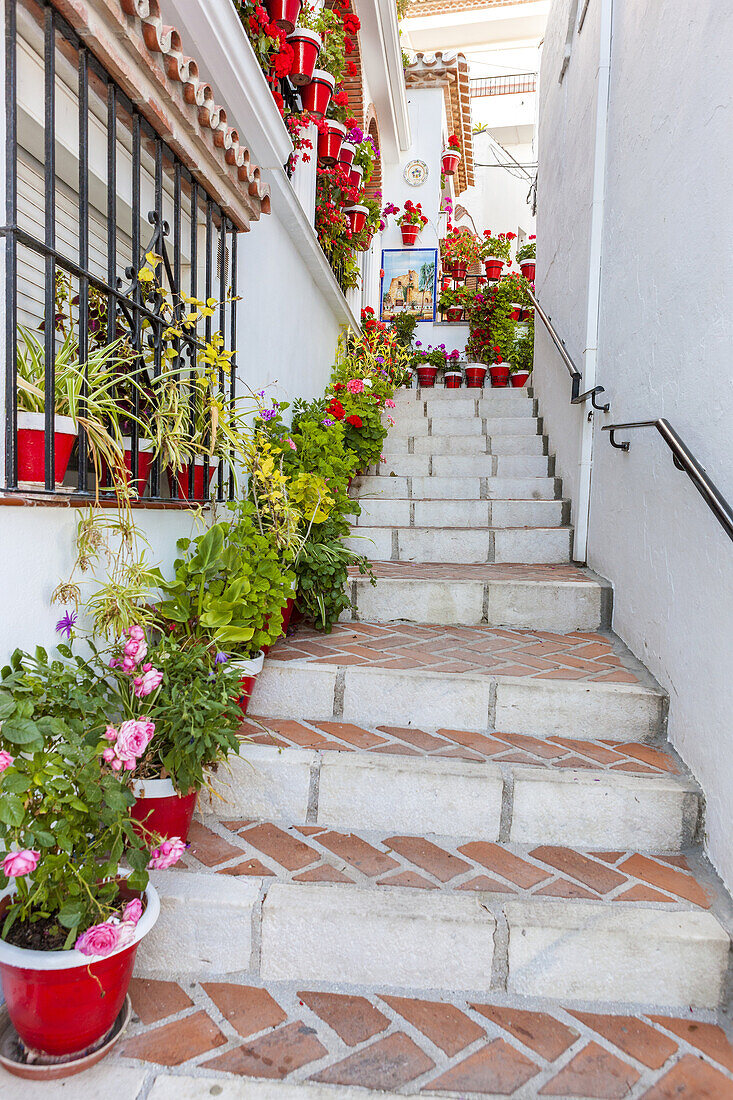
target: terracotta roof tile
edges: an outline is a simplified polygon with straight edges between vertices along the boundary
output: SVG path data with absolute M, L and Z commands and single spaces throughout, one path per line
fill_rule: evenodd
M 405 71 L 407 87 L 443 86 L 447 119 L 450 132 L 457 135 L 461 144 L 462 155 L 457 172 L 456 185 L 456 196 L 475 183 L 473 157 L 472 121 L 469 91 L 469 76 L 468 63 L 464 55 L 460 53 L 438 51 L 433 54 L 417 52 Z

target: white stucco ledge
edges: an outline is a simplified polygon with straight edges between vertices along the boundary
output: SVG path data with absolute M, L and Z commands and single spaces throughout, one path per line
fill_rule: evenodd
M 214 1078 L 171 1076 L 159 1076 L 148 1094 L 148 1100 L 210 1100 L 214 1097 L 218 1100 L 337 1100 L 366 1100 L 372 1093 L 360 1088 L 324 1086 L 311 1083 L 295 1084 L 267 1081 L 250 1081 L 245 1079 L 229 1080 L 219 1077 Z M 400 1100 L 398 1094 L 379 1090 L 378 1097 L 382 1100 Z M 57 1100 L 54 1089 L 43 1093 L 44 1100 Z M 23 1093 L 23 1100 L 36 1100 L 36 1096 Z M 91 1093 L 78 1096 L 80 1100 L 93 1097 Z M 65 1093 L 65 1097 L 71 1097 L 71 1093 Z M 116 1095 L 121 1095 L 115 1086 Z
M 263 168 L 282 168 L 293 149 L 292 142 L 248 38 L 231 0 L 207 0 L 206 4 L 196 5 L 196 28 L 190 27 L 191 9 L 190 0 L 162 0 L 163 11 L 170 13 L 183 37 L 185 47 L 195 51 L 202 70 L 201 75 L 213 86 L 226 109 L 229 124 L 238 129 L 251 153 L 254 163 Z
M 151 1067 L 145 1065 L 133 1067 L 120 1065 L 119 1061 L 108 1059 L 82 1073 L 60 1080 L 25 1080 L 11 1075 L 0 1067 L 0 1097 L 4 1100 L 98 1100 L 112 1096 L 118 1100 L 137 1100 Z M 177 1100 L 188 1100 L 188 1094 L 184 1097 L 177 1089 Z M 286 1094 L 276 1100 L 292 1100 Z M 190 1098 L 207 1095 L 192 1093 Z M 262 1094 L 262 1100 L 269 1100 L 266 1094 Z M 319 1096 L 312 1100 L 322 1100 Z M 252 1100 L 257 1096 L 253 1092 Z M 182 1080 L 172 1078 L 166 1080 Z

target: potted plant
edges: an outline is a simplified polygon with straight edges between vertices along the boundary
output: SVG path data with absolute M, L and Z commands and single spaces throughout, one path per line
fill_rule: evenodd
M 460 388 L 462 384 L 463 376 L 461 371 L 447 370 L 444 375 L 444 382 L 445 388 Z
M 348 171 L 348 187 L 358 191 L 363 185 L 364 170 L 362 166 L 354 163 Z
M 340 160 L 340 154 L 345 136 L 347 132 L 346 126 L 342 123 L 332 119 L 323 119 L 318 122 L 318 160 L 328 167 Z
M 419 233 L 424 226 L 428 223 L 428 219 L 422 212 L 421 204 L 414 205 L 409 199 L 405 204 L 403 212 L 396 220 L 401 229 L 403 245 L 408 246 L 413 246 L 416 242 Z
M 348 206 L 344 208 L 344 213 L 348 220 L 350 230 L 353 236 L 359 235 L 365 227 L 366 221 L 370 211 L 366 205 L 355 204 L 357 205 Z
M 451 271 L 454 278 L 461 280 L 466 278 L 469 267 L 478 262 L 481 248 L 480 240 L 467 229 L 451 229 L 441 243 L 441 250 L 443 258 L 443 272 Z
M 534 341 L 534 326 L 528 326 L 527 330 L 518 334 L 515 339 L 512 351 L 511 387 L 519 388 L 525 386 L 532 371 L 533 365 Z
M 459 289 L 454 290 L 449 289 L 442 291 L 438 301 L 438 309 L 445 316 L 448 321 L 453 323 L 460 322 L 463 316 L 464 311 Z
M 448 139 L 447 145 L 442 154 L 442 171 L 445 176 L 453 176 L 457 170 L 461 158 L 460 141 L 456 135 L 451 135 Z
M 348 172 L 351 169 L 356 151 L 356 144 L 346 139 L 341 145 L 337 161 L 338 164 Z M 345 133 L 346 128 L 344 127 Z
M 144 746 L 155 736 L 154 724 L 142 721 L 114 731 L 108 724 L 108 692 L 103 674 L 65 646 L 59 646 L 60 659 L 51 660 L 40 646 L 34 659 L 16 651 L 1 676 L 0 787 L 3 809 L 0 819 L 0 975 L 10 1020 L 33 1059 L 69 1062 L 97 1048 L 108 1035 L 124 1003 L 139 943 L 154 925 L 160 909 L 157 894 L 148 881 L 147 868 L 171 866 L 186 847 L 180 839 L 150 848 L 136 833 L 129 815 L 133 797 L 126 785 Z
M 484 262 L 487 280 L 496 280 L 500 278 L 504 264 L 510 262 L 511 254 L 511 241 L 517 237 L 515 233 L 503 233 L 493 236 L 491 230 L 486 229 L 483 234 L 484 238 L 481 249 L 481 258 Z
M 317 119 L 324 117 L 331 101 L 334 92 L 335 82 L 334 77 L 324 69 L 315 69 L 311 80 L 299 90 L 303 109 Z
M 293 50 L 293 58 L 288 75 L 292 83 L 297 87 L 304 86 L 312 80 L 316 63 L 322 44 L 321 35 L 316 31 L 298 25 L 288 36 L 287 40 Z
M 466 377 L 466 384 L 468 388 L 483 388 L 485 377 L 487 370 L 487 366 L 479 362 L 468 362 L 465 369 Z
M 511 368 L 511 363 L 504 362 L 501 350 L 498 346 L 494 348 L 494 363 L 489 366 L 489 372 L 491 379 L 492 387 L 497 387 L 502 388 L 508 385 Z
M 264 0 L 271 21 L 288 34 L 292 33 L 297 23 L 301 8 L 301 0 Z
M 529 282 L 533 282 L 535 278 L 536 240 L 536 235 L 531 235 L 528 239 L 527 243 L 517 250 L 516 258 L 521 270 L 522 274 Z

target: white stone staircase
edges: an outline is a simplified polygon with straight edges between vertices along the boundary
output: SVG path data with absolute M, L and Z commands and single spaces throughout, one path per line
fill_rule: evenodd
M 380 469 L 355 483 L 362 511 L 352 543 L 375 560 L 377 586 L 356 574 L 350 581 L 356 609 L 327 636 L 302 627 L 274 648 L 255 686 L 243 755 L 217 776 L 211 797 L 201 808 L 204 834 L 225 847 L 210 855 L 211 840 L 194 843 L 187 871 L 159 877 L 165 918 L 140 955 L 142 973 L 159 978 L 167 969 L 261 984 L 316 983 L 349 995 L 382 996 L 381 989 L 457 1003 L 498 998 L 501 1005 L 582 1003 L 596 1011 L 714 1011 L 726 994 L 731 904 L 700 851 L 703 811 L 702 793 L 664 740 L 667 696 L 610 629 L 612 591 L 605 580 L 569 562 L 572 534 L 532 397 L 525 391 L 470 395 L 438 390 L 401 392 Z M 172 921 L 178 933 L 174 951 L 167 932 Z

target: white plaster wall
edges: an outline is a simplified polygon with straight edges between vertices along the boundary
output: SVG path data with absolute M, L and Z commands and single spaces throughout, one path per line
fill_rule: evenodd
M 733 500 L 733 449 L 731 435 L 733 225 L 727 211 L 733 149 L 726 137 L 733 126 L 733 71 L 730 66 L 733 8 L 707 0 L 691 5 L 659 5 L 653 0 L 615 0 L 602 271 L 598 379 L 607 388 L 615 421 L 667 417 L 729 500 Z M 730 811 L 733 804 L 733 546 L 655 432 L 649 429 L 628 434 L 632 449 L 625 455 L 609 447 L 606 434 L 596 430 L 588 563 L 614 583 L 614 627 L 670 693 L 669 737 L 703 786 L 708 852 L 729 886 L 733 888 L 733 848 L 730 843 Z M 591 4 L 582 34 L 575 37 L 570 64 L 562 86 L 556 76 L 567 24 L 568 0 L 557 0 L 552 10 L 543 59 L 540 134 L 538 289 L 573 354 L 582 350 L 579 322 L 584 301 L 587 211 L 590 194 L 590 126 L 597 47 L 596 4 Z M 559 396 L 565 388 L 560 365 L 541 350 L 535 383 L 564 478 L 577 440 L 577 418 Z
M 513 173 L 498 167 L 482 167 L 495 164 L 498 158 L 503 162 L 508 159 L 504 153 L 496 147 L 488 133 L 474 134 L 474 169 L 476 184 L 461 194 L 458 201 L 468 210 L 479 233 L 489 227 L 494 234 L 508 231 L 527 236 L 536 232 L 536 222 L 527 199 L 531 184 L 531 180 L 514 168 Z M 533 158 L 531 146 L 507 146 L 513 157 L 521 163 L 531 162 Z

